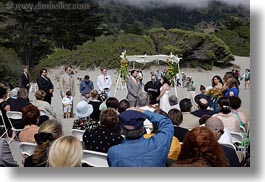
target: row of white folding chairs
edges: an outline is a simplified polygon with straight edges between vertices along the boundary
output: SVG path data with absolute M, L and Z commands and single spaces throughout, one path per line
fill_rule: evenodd
M 90 166 L 95 167 L 108 167 L 107 158 L 107 154 L 105 153 L 95 151 L 87 150 L 83 150 L 83 156 L 82 163 L 85 163 Z M 72 135 L 79 139 L 81 141 L 79 142 L 83 142 L 83 135 L 85 131 L 84 130 L 72 129 L 71 131 L 71 135 Z

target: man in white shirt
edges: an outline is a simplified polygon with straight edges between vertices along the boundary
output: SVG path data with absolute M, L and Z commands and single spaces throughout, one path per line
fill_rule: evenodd
M 99 93 L 103 93 L 101 92 L 107 93 L 108 97 L 110 96 L 110 91 L 112 83 L 112 80 L 110 75 L 107 75 L 107 70 L 106 68 L 102 68 L 101 71 L 102 74 L 98 76 L 97 81 L 97 85 Z

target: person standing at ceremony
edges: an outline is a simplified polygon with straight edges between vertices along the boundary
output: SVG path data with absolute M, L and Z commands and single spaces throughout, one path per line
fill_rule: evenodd
M 89 75 L 85 75 L 84 79 L 81 82 L 79 88 L 81 95 L 81 100 L 83 100 L 88 102 L 90 99 L 91 101 L 90 96 L 91 91 L 94 89 L 93 81 L 91 81 Z
M 146 92 L 151 95 L 151 100 L 150 104 L 152 104 L 153 105 L 158 103 L 159 102 L 155 99 L 160 95 L 160 87 L 162 86 L 161 82 L 159 82 L 157 81 L 157 77 L 154 75 L 152 75 L 151 78 L 151 80 L 146 83 L 144 87 L 145 92 Z
M 54 86 L 51 81 L 50 78 L 47 77 L 47 69 L 43 68 L 40 71 L 40 75 L 37 79 L 37 83 L 39 90 L 41 90 L 45 91 L 46 94 L 43 100 L 43 101 L 47 101 L 50 105 L 51 103 L 51 99 L 53 96 Z
M 161 77 L 162 86 L 160 88 L 160 94 L 156 99 L 158 102 L 159 100 L 159 105 L 160 109 L 161 109 L 167 113 L 169 111 L 170 107 L 169 100 L 170 84 L 168 79 L 164 77 Z
M 20 88 L 26 88 L 27 90 L 28 91 L 29 91 L 30 85 L 30 81 L 29 77 L 28 70 L 29 69 L 25 68 L 24 67 L 23 72 L 20 76 L 20 82 L 21 80 Z
M 106 68 L 102 68 L 101 71 L 101 76 L 100 74 L 97 78 L 97 85 L 99 93 L 99 94 L 104 93 L 106 93 L 108 96 L 109 98 L 110 94 L 110 93 L 112 82 L 111 76 L 107 74 L 107 70 Z
M 127 98 L 129 102 L 131 107 L 135 107 L 136 105 L 137 98 L 141 92 L 142 90 L 140 82 L 136 79 L 137 77 L 137 71 L 135 70 L 133 70 L 131 71 L 131 75 L 128 79 L 127 84 L 128 95 L 127 93 Z
M 71 75 L 72 71 L 72 70 L 70 66 L 66 66 L 65 68 L 65 72 L 64 74 L 60 76 L 59 81 L 60 94 L 62 99 L 66 96 L 66 92 L 69 91 L 71 92 L 73 99 L 75 95 L 75 84 L 73 76 Z M 72 114 L 73 112 L 73 106 L 71 112 Z

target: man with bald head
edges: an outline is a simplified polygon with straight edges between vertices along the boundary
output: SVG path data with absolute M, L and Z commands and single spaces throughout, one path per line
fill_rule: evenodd
M 236 151 L 232 148 L 226 146 L 222 144 L 219 140 L 221 137 L 221 136 L 225 134 L 225 133 L 230 135 L 229 132 L 225 132 L 224 126 L 222 121 L 219 118 L 215 117 L 211 117 L 206 121 L 205 126 L 207 127 L 213 132 L 216 138 L 221 145 L 224 151 L 226 156 L 230 163 L 230 167 L 241 167 L 240 164 Z

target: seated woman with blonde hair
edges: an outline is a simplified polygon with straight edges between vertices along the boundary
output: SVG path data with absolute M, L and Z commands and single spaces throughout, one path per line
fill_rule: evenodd
M 193 129 L 185 136 L 183 143 L 181 147 L 181 151 L 179 155 L 177 160 L 171 164 L 167 163 L 167 166 L 176 167 L 227 167 L 229 166 L 229 162 L 225 155 L 225 154 L 221 146 L 214 135 L 211 131 L 211 130 L 206 127 L 197 127 Z
M 24 167 L 45 167 L 47 166 L 48 154 L 48 150 L 52 142 L 58 138 L 62 136 L 63 132 L 61 123 L 56 120 L 48 120 L 41 124 L 41 125 L 37 134 L 34 135 L 35 140 L 37 144 L 37 145 L 32 155 L 26 158 L 24 163 Z
M 81 142 L 76 137 L 72 136 L 63 136 L 54 141 L 55 142 L 51 145 L 48 156 L 49 166 L 52 167 L 81 167 L 81 162 L 83 155 L 83 150 Z

